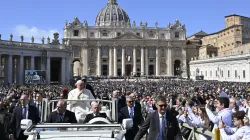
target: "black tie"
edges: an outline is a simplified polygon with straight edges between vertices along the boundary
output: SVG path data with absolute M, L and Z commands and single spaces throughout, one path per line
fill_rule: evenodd
M 165 140 L 166 138 L 166 133 L 165 120 L 164 116 L 162 116 L 162 140 Z

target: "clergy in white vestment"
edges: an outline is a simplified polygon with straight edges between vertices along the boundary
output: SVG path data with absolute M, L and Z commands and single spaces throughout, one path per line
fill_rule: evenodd
M 229 108 L 229 99 L 228 95 L 224 92 L 221 92 L 220 95 L 217 100 L 218 100 L 217 104 L 216 105 L 217 110 L 218 108 L 218 112 L 216 116 L 209 108 L 209 106 L 207 103 L 206 107 L 206 111 L 210 121 L 212 121 L 214 123 L 213 132 L 214 134 L 214 129 L 217 128 L 218 128 L 219 121 L 222 120 L 225 125 L 230 127 L 231 125 L 232 127 L 232 110 L 233 109 Z
M 90 103 L 92 102 L 84 101 L 69 101 L 67 107 L 67 109 L 75 113 L 77 121 L 79 122 L 83 121 L 90 110 L 91 106 Z M 76 89 L 70 91 L 68 95 L 68 100 L 80 100 L 91 99 L 95 99 L 92 94 L 91 91 L 85 88 L 85 84 L 82 80 L 78 80 L 75 85 L 76 85 Z

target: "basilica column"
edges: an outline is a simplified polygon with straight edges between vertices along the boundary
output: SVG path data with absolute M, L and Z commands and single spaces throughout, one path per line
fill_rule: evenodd
M 125 46 L 122 46 L 122 76 L 125 76 L 125 58 L 126 60 L 125 55 Z
M 113 57 L 113 49 L 111 45 L 109 48 L 109 76 L 112 76 L 113 74 L 113 62 L 112 64 L 113 60 L 112 57 L 113 59 L 112 55 Z
M 9 84 L 12 84 L 13 82 L 13 59 L 11 54 L 9 54 L 8 57 L 8 74 L 5 74 L 5 76 L 8 76 L 8 80 L 7 80 Z
M 101 76 L 101 46 L 99 45 L 100 46 L 96 46 L 98 47 L 97 52 L 97 76 Z
M 160 69 L 159 64 L 160 66 L 159 57 L 160 53 L 159 52 L 159 48 L 157 45 L 156 50 L 156 76 L 159 76 L 160 72 L 159 74 L 160 70 Z
M 187 65 L 186 52 L 186 46 L 183 46 L 182 49 L 182 64 L 181 65 L 182 77 L 187 78 Z
M 136 64 L 137 60 L 136 56 L 137 58 L 136 53 L 136 46 L 134 46 L 133 49 L 133 75 L 136 75 L 137 73 L 137 69 Z
M 47 60 L 46 73 L 46 78 L 47 84 L 50 84 L 51 77 L 50 76 L 50 69 L 51 61 L 50 56 L 47 56 Z
M 145 58 L 144 54 L 144 50 L 145 46 L 141 46 L 141 76 L 145 75 L 145 69 L 144 58 Z
M 65 61 L 66 63 L 65 57 L 61 57 L 61 83 L 64 84 L 65 82 L 65 74 L 66 66 Z
M 18 73 L 19 77 L 18 75 L 19 80 L 19 84 L 22 85 L 24 81 L 24 56 L 22 55 L 20 55 L 19 62 L 19 75 Z
M 167 54 L 168 60 L 168 75 L 173 76 L 172 62 L 172 46 L 168 46 L 168 56 Z
M 35 70 L 34 61 L 34 56 L 31 56 L 30 67 L 31 70 Z
M 88 62 L 88 45 L 85 43 L 87 42 L 85 42 L 82 49 L 82 57 L 81 55 L 82 59 L 82 64 L 83 62 L 82 69 L 82 75 L 85 76 L 89 76 L 90 72 L 89 74 L 88 70 L 89 72 L 88 67 L 89 69 Z
M 145 74 L 148 75 L 149 64 L 148 61 L 148 47 L 145 47 Z
M 117 48 L 116 47 L 118 46 L 114 46 L 114 75 L 116 78 L 117 74 Z

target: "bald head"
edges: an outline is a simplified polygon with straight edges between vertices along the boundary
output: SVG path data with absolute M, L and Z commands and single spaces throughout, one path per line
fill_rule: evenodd
M 94 102 L 91 103 L 91 108 L 94 114 L 95 113 L 99 113 L 100 110 L 99 103 L 94 101 Z
M 22 96 L 21 94 L 20 101 L 22 106 L 26 106 L 28 103 L 29 102 L 28 95 L 23 94 Z
M 61 114 L 65 112 L 66 111 L 66 107 L 67 105 L 65 101 L 61 99 L 61 100 L 58 101 L 57 106 L 57 112 Z

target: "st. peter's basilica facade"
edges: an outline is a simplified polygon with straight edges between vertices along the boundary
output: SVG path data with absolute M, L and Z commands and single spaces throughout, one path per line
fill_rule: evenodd
M 98 13 L 94 26 L 89 26 L 87 21 L 83 21 L 83 24 L 77 17 L 70 23 L 66 22 L 64 29 L 64 44 L 72 48 L 73 74 L 75 76 L 84 76 L 88 75 L 95 76 L 110 76 L 114 77 L 118 76 L 145 75 L 168 76 L 172 76 L 180 74 L 180 70 L 184 78 L 187 74 L 186 43 L 186 32 L 185 25 L 181 24 L 177 19 L 173 24 L 169 23 L 166 27 L 158 27 L 158 23 L 156 22 L 154 27 L 148 27 L 148 23 L 140 22 L 139 26 L 135 21 L 131 22 L 128 15 L 118 4 L 115 0 L 108 0 L 108 4 Z

